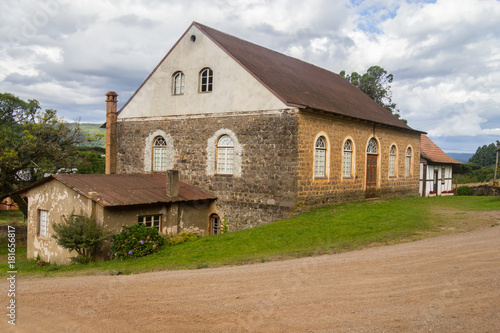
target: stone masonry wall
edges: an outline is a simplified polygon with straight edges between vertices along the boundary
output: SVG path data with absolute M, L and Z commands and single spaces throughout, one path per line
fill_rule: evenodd
M 297 185 L 297 141 L 298 115 L 290 110 L 271 112 L 256 112 L 244 114 L 226 114 L 168 117 L 161 120 L 137 121 L 118 121 L 118 144 L 117 173 L 137 173 L 152 172 L 146 166 L 151 165 L 150 156 L 146 152 L 153 133 L 164 133 L 172 141 L 171 166 L 180 171 L 180 180 L 201 188 L 217 196 L 217 211 L 221 218 L 225 217 L 230 230 L 249 228 L 290 216 L 296 201 Z M 239 151 L 235 144 L 235 155 L 240 171 L 230 175 L 219 175 L 214 172 L 215 162 L 214 149 L 219 137 L 227 133 L 238 142 Z
M 298 204 L 304 209 L 327 204 L 363 199 L 365 195 L 366 183 L 366 150 L 368 142 L 374 136 L 378 143 L 377 182 L 377 195 L 384 196 L 418 195 L 419 160 L 420 152 L 420 134 L 415 132 L 396 130 L 391 128 L 329 115 L 309 112 L 301 112 L 299 116 L 299 143 Z M 327 138 L 327 177 L 319 179 L 314 178 L 314 152 L 315 140 L 321 134 Z M 342 174 L 343 145 L 347 138 L 353 142 L 353 168 L 352 177 L 344 178 Z M 395 144 L 397 148 L 395 177 L 389 177 L 389 155 L 390 147 Z M 412 159 L 411 176 L 406 178 L 405 167 L 405 154 L 407 147 L 412 147 Z

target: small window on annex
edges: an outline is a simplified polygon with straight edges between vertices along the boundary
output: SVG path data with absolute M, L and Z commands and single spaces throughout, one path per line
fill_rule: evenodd
M 326 142 L 325 137 L 321 136 L 316 140 L 315 147 L 315 151 L 314 176 L 318 178 L 326 177 Z
M 212 92 L 213 84 L 213 73 L 212 69 L 208 68 L 204 68 L 200 73 L 200 92 Z
M 144 225 L 147 227 L 155 228 L 156 229 L 160 232 L 161 224 L 161 215 L 151 215 L 147 216 L 139 216 L 138 219 L 138 224 L 140 225 Z
M 49 225 L 49 220 L 48 218 L 49 212 L 45 210 L 39 210 L 39 222 L 38 235 L 44 237 L 49 237 L 49 231 L 48 233 Z
M 396 153 L 396 146 L 394 145 L 390 147 L 389 162 L 389 177 L 394 177 L 396 176 L 395 171 Z
M 217 165 L 216 166 L 217 174 L 222 174 L 231 175 L 233 174 L 234 152 L 234 143 L 229 135 L 222 135 L 218 141 L 217 146 L 217 157 L 216 161 Z
M 166 171 L 167 169 L 167 153 L 166 142 L 164 138 L 160 136 L 155 139 L 153 145 L 153 171 Z
M 410 147 L 408 147 L 406 151 L 406 177 L 410 177 L 411 175 L 412 157 L 412 151 Z
M 343 151 L 343 177 L 352 177 L 352 153 L 353 149 L 352 148 L 352 144 L 351 140 L 347 140 L 344 144 Z
M 215 235 L 220 234 L 221 223 L 220 218 L 217 214 L 214 214 L 210 216 L 210 233 L 211 235 Z
M 179 72 L 174 73 L 172 77 L 172 94 L 175 95 L 180 95 L 184 94 L 185 77 L 183 73 L 179 71 Z

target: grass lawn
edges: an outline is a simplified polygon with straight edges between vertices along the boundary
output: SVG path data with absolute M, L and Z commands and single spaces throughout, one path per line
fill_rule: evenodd
M 129 274 L 170 269 L 191 269 L 243 264 L 324 254 L 330 254 L 376 246 L 406 242 L 445 234 L 468 231 L 500 224 L 500 197 L 450 197 L 427 198 L 397 198 L 349 203 L 319 208 L 294 217 L 251 229 L 232 232 L 222 235 L 205 237 L 196 241 L 163 248 L 156 254 L 146 257 L 123 261 L 112 261 L 82 265 L 59 265 L 37 266 L 34 260 L 18 260 L 17 264 L 19 277 L 30 275 L 50 276 L 96 274 Z M 3 270 L 0 275 L 7 273 Z

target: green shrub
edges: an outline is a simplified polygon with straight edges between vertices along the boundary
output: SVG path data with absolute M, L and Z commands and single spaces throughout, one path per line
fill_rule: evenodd
M 99 225 L 92 219 L 83 215 L 75 215 L 73 211 L 68 217 L 63 217 L 63 221 L 60 223 L 56 223 L 53 225 L 54 235 L 51 236 L 56 239 L 57 244 L 71 251 L 75 251 L 79 254 L 75 257 L 72 257 L 71 260 L 76 263 L 87 263 L 94 260 L 94 255 L 97 250 L 102 248 L 102 243 L 108 236 L 108 234 L 104 232 L 103 227 Z
M 145 256 L 157 252 L 164 242 L 164 239 L 159 234 L 157 229 L 153 228 L 149 228 L 144 225 L 140 225 L 136 224 L 129 227 L 123 225 L 121 232 L 112 236 L 111 237 L 112 244 L 111 249 L 111 257 L 115 260 L 121 260 Z
M 192 233 L 180 232 L 179 234 L 175 235 L 170 235 L 166 237 L 165 241 L 166 245 L 170 246 L 179 244 L 192 241 L 196 241 L 200 236 L 196 233 Z
M 457 195 L 460 196 L 467 196 L 471 195 L 471 188 L 468 186 L 464 185 L 457 188 Z

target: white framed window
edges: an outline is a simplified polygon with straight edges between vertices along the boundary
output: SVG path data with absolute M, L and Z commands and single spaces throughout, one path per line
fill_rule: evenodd
M 213 73 L 212 69 L 208 68 L 204 68 L 200 73 L 200 92 L 212 92 L 213 86 Z
M 175 74 L 172 77 L 172 94 L 175 95 L 180 95 L 184 94 L 185 77 L 183 73 L 183 72 L 178 71 L 180 72 L 173 73 Z
M 444 167 L 442 167 L 441 170 L 441 184 L 444 185 L 445 183 L 446 168 Z
M 412 151 L 410 147 L 408 147 L 406 151 L 406 177 L 410 177 L 411 175 L 412 157 Z
M 326 177 L 326 150 L 327 150 L 325 137 L 321 136 L 316 140 L 315 147 L 315 162 L 314 175 L 319 178 Z
M 216 165 L 217 174 L 224 174 L 231 175 L 233 174 L 234 156 L 234 143 L 232 139 L 229 135 L 224 135 L 219 138 L 217 145 L 217 167 Z
M 396 153 L 396 146 L 394 145 L 390 147 L 389 162 L 389 177 L 395 177 L 395 171 Z
M 39 230 L 38 235 L 44 237 L 49 237 L 49 231 L 48 233 L 49 225 L 49 220 L 48 218 L 49 212 L 45 210 L 39 210 Z
M 161 227 L 161 215 L 150 215 L 146 216 L 139 216 L 138 219 L 138 224 L 140 225 L 144 225 L 147 227 L 154 228 L 158 230 L 160 233 Z
M 167 146 L 166 142 L 164 138 L 160 136 L 161 137 L 157 137 L 154 141 L 153 148 L 153 171 L 166 171 L 167 169 Z
M 373 137 L 369 142 L 367 148 L 367 153 L 370 154 L 378 154 L 378 149 L 376 140 Z
M 343 166 L 342 164 L 343 170 L 343 177 L 352 177 L 352 153 L 353 149 L 352 148 L 352 144 L 351 140 L 346 140 L 343 147 Z

